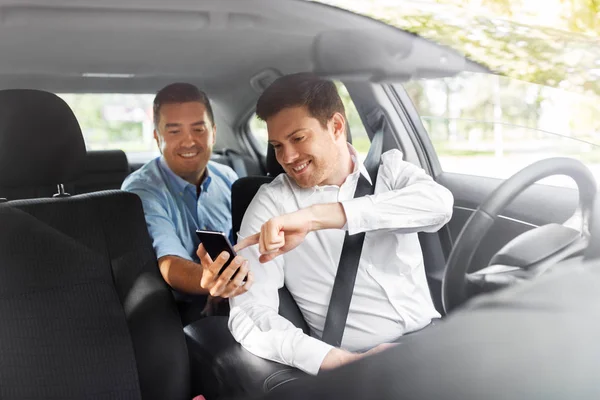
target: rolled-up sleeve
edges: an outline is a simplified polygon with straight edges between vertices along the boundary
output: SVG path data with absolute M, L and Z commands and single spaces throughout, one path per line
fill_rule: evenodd
M 157 259 L 167 255 L 180 257 L 189 261 L 193 261 L 188 251 L 186 250 L 178 236 L 176 228 L 173 222 L 173 218 L 169 215 L 166 204 L 166 200 L 160 198 L 161 194 L 145 188 L 135 187 L 128 187 L 123 189 L 138 195 L 141 199 L 148 230 L 152 240 Z
M 425 232 L 434 232 L 438 230 L 449 221 L 452 215 L 453 197 L 450 191 L 436 182 L 422 169 L 402 159 L 402 153 L 398 150 L 391 150 L 382 155 L 382 161 L 377 180 L 377 190 L 375 194 L 343 201 L 342 204 L 347 220 L 346 228 L 350 234 L 384 229 L 398 231 L 402 233 Z

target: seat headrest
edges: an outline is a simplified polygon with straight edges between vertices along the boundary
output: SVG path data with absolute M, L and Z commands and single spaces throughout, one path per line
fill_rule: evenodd
M 42 185 L 54 185 L 73 181 L 83 174 L 86 150 L 80 127 L 76 118 L 69 106 L 60 98 L 54 94 L 36 90 L 0 90 L 0 185 L 12 187 Z
M 268 144 L 266 159 L 266 165 L 268 176 L 275 177 L 284 172 L 283 168 L 276 159 L 274 147 L 270 144 Z
M 85 171 L 88 173 L 99 173 L 122 172 L 129 173 L 129 166 L 128 159 L 125 152 L 121 150 L 100 150 L 98 151 L 88 151 L 86 156 L 85 167 Z

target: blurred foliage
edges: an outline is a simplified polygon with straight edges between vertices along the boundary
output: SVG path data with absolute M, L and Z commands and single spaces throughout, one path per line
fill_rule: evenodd
M 469 1 L 439 0 L 433 6 L 425 7 L 424 2 L 363 0 L 359 1 L 337 0 L 322 0 L 321 2 L 371 17 L 454 49 L 496 72 L 513 78 L 572 91 L 600 94 L 600 0 L 562 0 L 565 14 L 561 16 L 570 32 L 550 27 L 532 25 L 508 19 L 521 7 L 523 1 L 495 0 L 480 0 L 481 5 L 486 6 L 499 17 L 479 16 L 469 11 Z
M 144 133 L 142 123 L 137 121 L 123 121 L 106 119 L 105 113 L 105 107 L 110 106 L 121 108 L 136 108 L 149 109 L 152 99 L 150 95 L 118 94 L 101 94 L 89 93 L 87 94 L 59 94 L 72 109 L 78 120 L 87 145 L 92 150 L 116 148 L 114 146 L 124 147 L 124 143 L 137 143 L 134 150 L 147 151 L 147 146 L 143 145 L 142 141 Z

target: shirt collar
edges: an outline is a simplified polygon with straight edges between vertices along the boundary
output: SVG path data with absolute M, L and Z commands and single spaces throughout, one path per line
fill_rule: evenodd
M 372 185 L 372 182 L 369 174 L 366 168 L 360 158 L 360 156 L 355 148 L 349 143 L 347 143 L 348 147 L 353 163 L 353 170 L 348 176 L 342 184 L 342 186 L 349 182 L 350 177 L 358 179 L 359 174 L 364 176 L 368 182 Z M 336 185 L 325 185 L 321 186 L 317 185 L 313 189 L 317 189 L 326 187 L 331 186 L 338 186 Z
M 345 179 L 341 186 L 333 185 L 323 185 L 321 186 L 317 185 L 305 190 L 309 197 L 313 194 L 319 191 L 326 190 L 326 188 L 337 188 L 342 193 L 346 193 L 342 197 L 346 195 L 352 197 L 354 194 L 349 192 L 349 187 L 354 185 L 354 183 L 358 181 L 360 175 L 363 175 L 369 184 L 373 184 L 369 174 L 360 157 L 356 149 L 349 143 L 347 143 L 353 164 L 353 170 Z
M 164 173 L 169 177 L 171 181 L 174 185 L 177 191 L 182 192 L 188 188 L 195 194 L 196 192 L 196 186 L 188 182 L 173 172 L 168 165 L 163 155 L 159 159 L 159 164 Z M 201 185 L 202 191 L 206 191 L 208 188 L 212 180 L 209 165 L 207 164 L 205 177 Z
M 359 155 L 356 149 L 349 143 L 348 142 L 348 146 L 354 165 L 353 174 L 360 172 L 360 174 L 364 176 L 367 181 L 372 185 L 373 183 L 369 174 L 364 164 L 361 160 Z

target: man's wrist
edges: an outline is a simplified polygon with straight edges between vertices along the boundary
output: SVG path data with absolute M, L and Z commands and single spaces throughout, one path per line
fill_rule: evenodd
M 313 231 L 325 229 L 341 229 L 346 223 L 346 217 L 345 212 L 341 203 L 337 202 L 338 203 L 317 204 L 313 205 L 308 208 L 310 225 L 310 231 Z
M 336 348 L 332 348 L 327 354 L 321 365 L 320 370 L 321 371 L 333 369 L 354 361 L 360 358 L 360 354 L 352 353 L 342 349 Z

